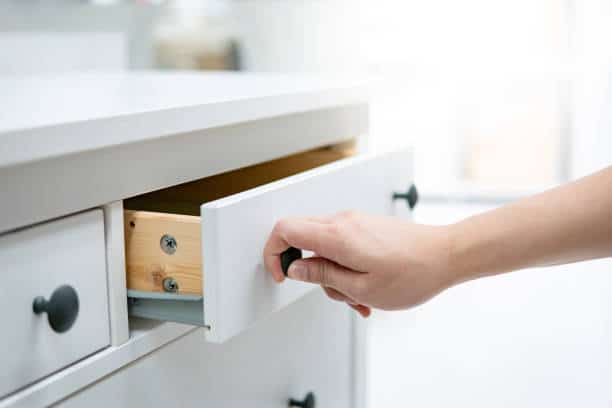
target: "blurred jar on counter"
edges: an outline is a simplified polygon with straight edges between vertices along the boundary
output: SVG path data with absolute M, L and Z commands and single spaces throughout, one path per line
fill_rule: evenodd
M 240 70 L 239 46 L 236 40 L 231 11 L 231 0 L 172 0 L 167 3 L 154 32 L 157 67 L 171 69 L 208 70 Z

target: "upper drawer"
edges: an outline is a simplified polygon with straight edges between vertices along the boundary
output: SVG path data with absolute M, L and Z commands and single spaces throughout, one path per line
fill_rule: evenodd
M 103 214 L 101 210 L 95 210 L 4 235 L 0 239 L 0 263 L 3 269 L 0 291 L 0 319 L 5 329 L 1 338 L 0 359 L 3 368 L 0 372 L 0 397 L 78 360 L 110 344 L 108 312 Z M 37 297 L 40 315 L 32 311 Z
M 405 192 L 411 184 L 411 158 L 408 150 L 379 155 L 351 157 L 313 168 L 304 172 L 202 204 L 199 216 L 155 212 L 127 211 L 125 221 L 129 295 L 134 298 L 130 308 L 133 315 L 186 322 L 207 326 L 207 340 L 221 342 L 239 333 L 271 313 L 282 308 L 314 288 L 310 285 L 290 280 L 279 286 L 263 268 L 262 252 L 267 238 L 277 219 L 289 216 L 327 214 L 349 209 L 381 214 L 393 214 L 397 206 L 393 201 L 393 192 Z M 175 190 L 177 202 L 172 205 L 171 192 L 156 196 L 154 204 L 139 201 L 139 205 L 148 209 L 157 206 L 166 210 L 174 208 L 180 210 L 189 207 L 186 190 Z M 201 183 L 190 187 L 206 196 L 217 196 L 211 187 L 214 183 Z M 245 178 L 254 177 L 245 172 L 241 182 L 226 180 L 221 187 L 231 190 L 231 183 L 249 183 Z M 133 201 L 128 207 L 136 206 Z

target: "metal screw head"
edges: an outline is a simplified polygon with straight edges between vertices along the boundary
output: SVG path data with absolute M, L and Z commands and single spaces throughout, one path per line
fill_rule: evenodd
M 174 254 L 176 252 L 177 248 L 177 242 L 176 240 L 173 236 L 166 234 L 161 237 L 160 244 L 161 249 L 166 253 L 170 255 Z
M 170 277 L 164 279 L 162 283 L 164 291 L 169 292 L 177 292 L 179 289 L 178 283 L 174 278 Z

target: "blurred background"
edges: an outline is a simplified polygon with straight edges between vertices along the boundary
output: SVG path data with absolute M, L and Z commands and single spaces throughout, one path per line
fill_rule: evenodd
M 415 147 L 415 173 L 423 200 L 415 220 L 428 223 L 447 223 L 581 176 L 612 163 L 612 89 L 608 86 L 612 67 L 612 2 L 601 0 L 422 0 L 182 0 L 154 1 L 0 0 L 0 75 L 97 70 L 158 69 L 225 70 L 345 73 L 375 78 L 372 96 L 369 143 L 374 150 L 410 143 Z M 370 407 L 405 406 L 433 407 L 442 406 L 611 406 L 612 399 L 607 380 L 612 378 L 612 262 L 600 261 L 498 277 L 457 287 L 416 310 L 394 313 L 376 313 L 368 323 L 368 401 Z

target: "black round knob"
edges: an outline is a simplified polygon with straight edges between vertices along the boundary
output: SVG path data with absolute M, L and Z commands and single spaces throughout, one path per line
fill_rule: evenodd
M 406 200 L 407 204 L 411 210 L 416 206 L 419 198 L 418 192 L 416 186 L 412 184 L 406 193 L 396 193 L 398 192 L 393 193 L 393 200 L 402 199 Z
M 49 324 L 54 331 L 58 333 L 63 333 L 69 330 L 73 325 L 77 317 L 79 310 L 79 301 L 77 293 L 75 289 L 68 285 L 63 285 L 55 289 L 48 301 L 42 296 L 36 297 L 33 302 L 33 312 L 36 314 L 47 313 L 48 320 Z
M 299 400 L 291 399 L 288 402 L 288 407 L 314 408 L 315 408 L 316 401 L 313 392 L 309 392 L 303 400 Z
M 281 259 L 281 267 L 283 272 L 286 277 L 287 275 L 288 269 L 291 263 L 297 259 L 301 259 L 303 255 L 301 250 L 293 247 L 289 247 L 288 249 L 281 253 L 280 257 Z

